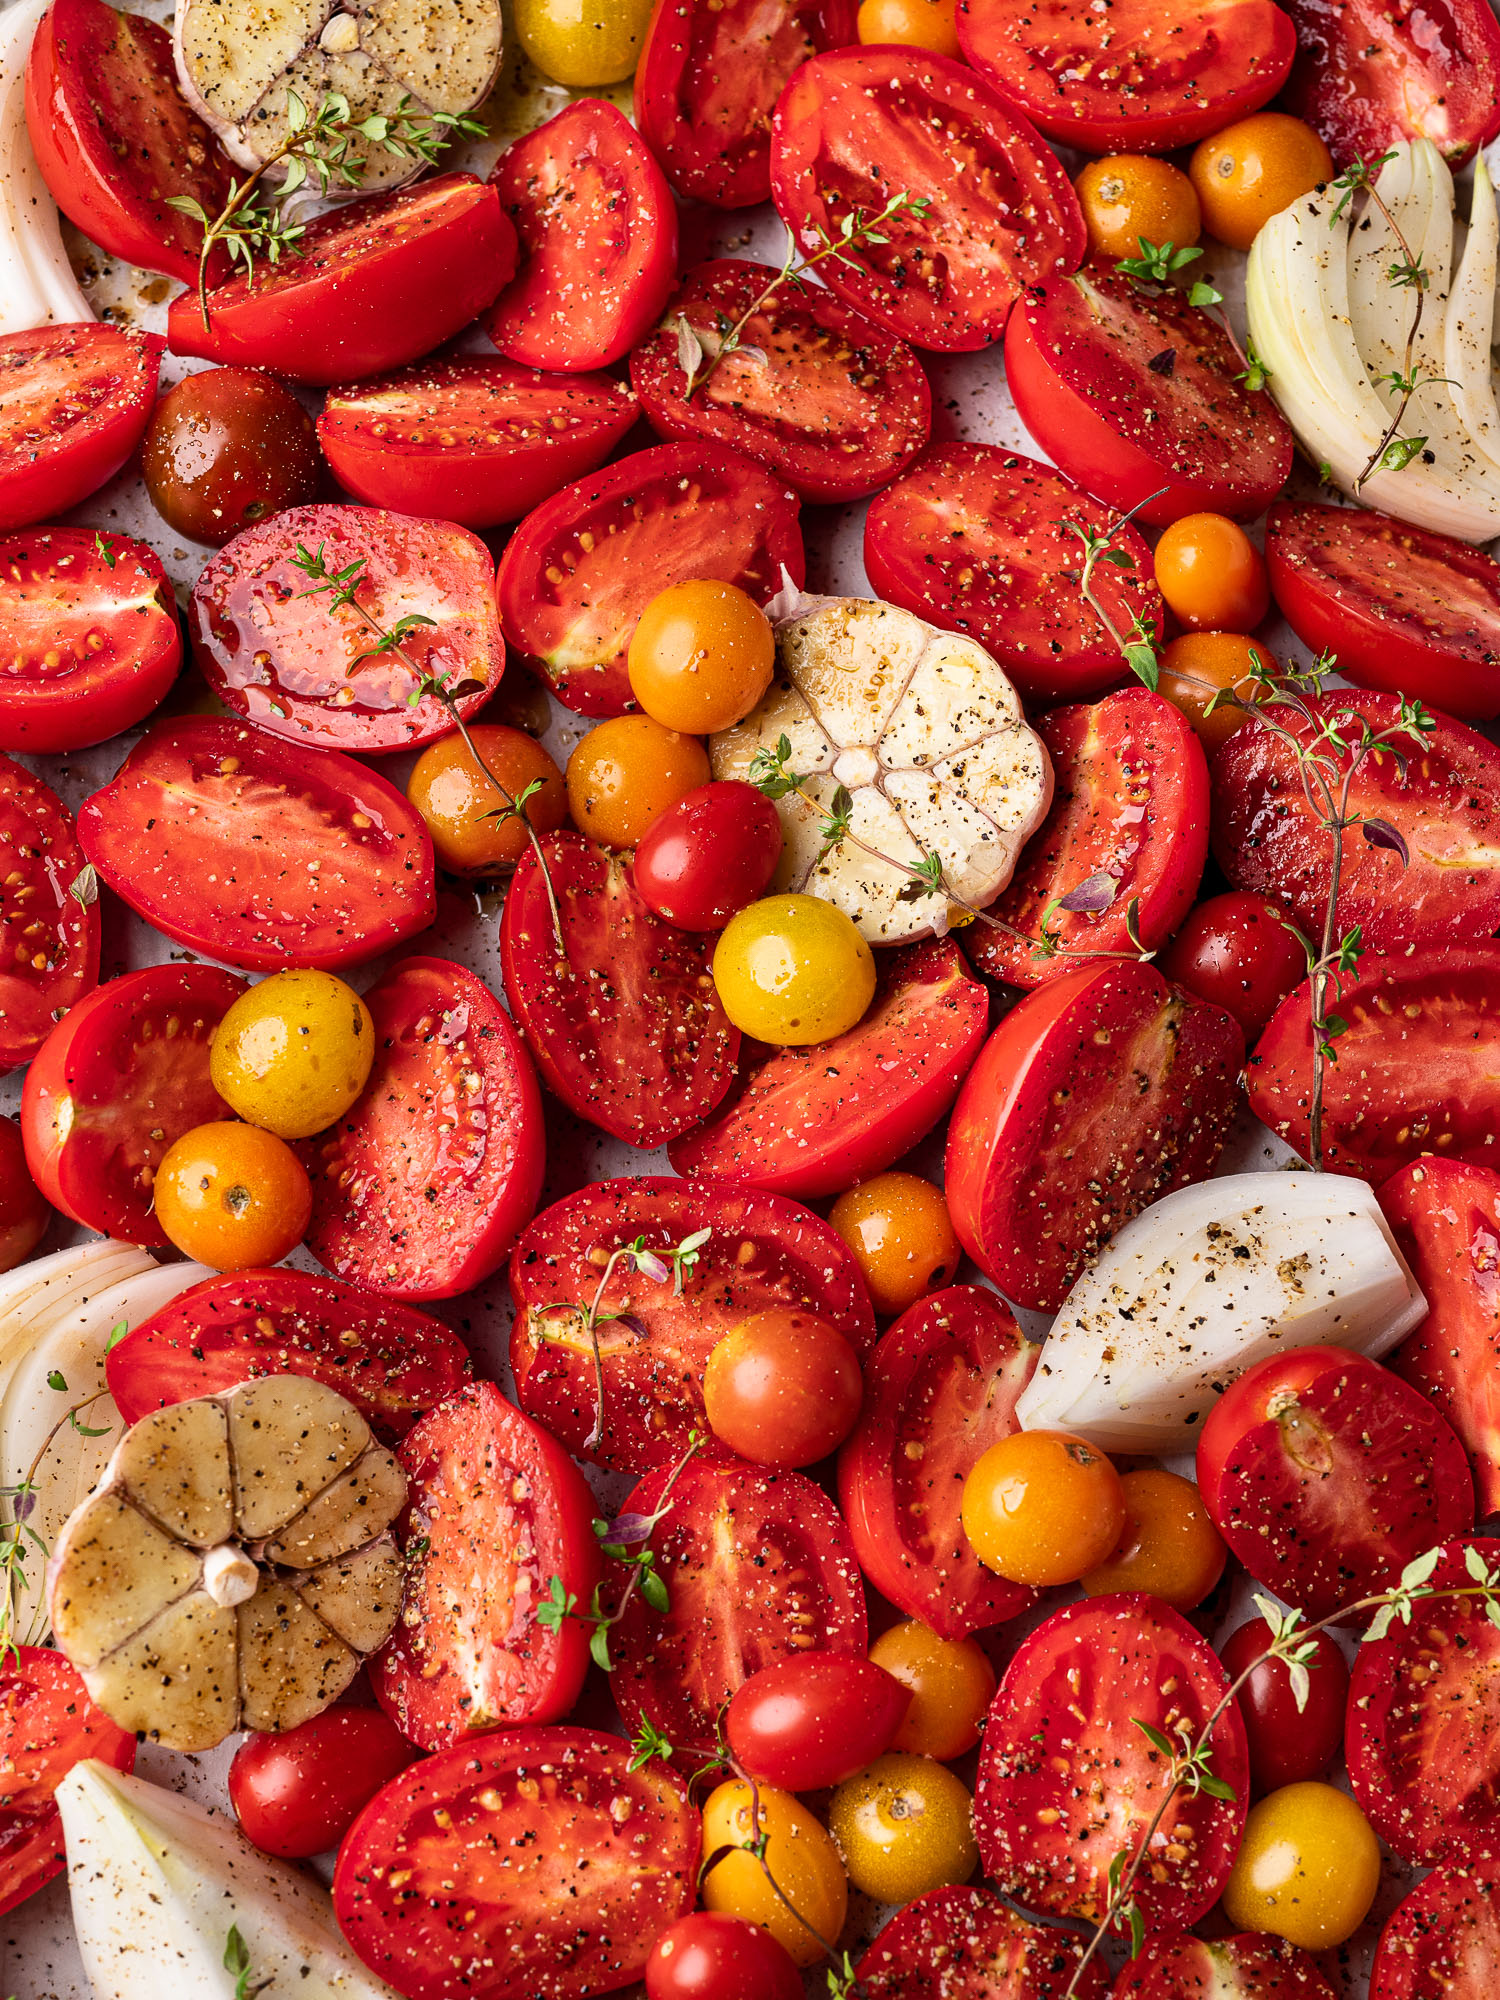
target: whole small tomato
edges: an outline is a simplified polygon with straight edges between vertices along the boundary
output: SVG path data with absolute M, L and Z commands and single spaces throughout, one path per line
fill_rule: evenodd
M 1255 1040 L 1281 1002 L 1307 975 L 1305 952 L 1269 898 L 1249 891 L 1232 891 L 1210 898 L 1192 910 L 1158 962 L 1165 977 L 1200 998 L 1231 1012 L 1245 1031 L 1247 1042 Z
M 1259 1794 L 1322 1776 L 1342 1748 L 1350 1674 L 1341 1650 L 1327 1632 L 1314 1635 L 1315 1659 L 1309 1664 L 1306 1703 L 1299 1710 L 1287 1663 L 1262 1659 L 1274 1636 L 1265 1619 L 1256 1618 L 1238 1627 L 1219 1649 L 1222 1662 L 1232 1682 L 1253 1668 L 1237 1697 L 1248 1740 L 1252 1783 Z
M 687 793 L 654 821 L 637 846 L 631 872 L 637 892 L 656 914 L 679 928 L 692 931 L 720 930 L 732 916 L 764 894 L 780 858 L 784 840 L 775 806 L 753 786 L 740 780 L 715 781 Z
M 235 1753 L 227 1780 L 231 1804 L 245 1836 L 266 1854 L 301 1860 L 336 1848 L 356 1816 L 381 1787 L 420 1755 L 380 1709 L 336 1705 L 305 1723 L 279 1734 L 251 1733 Z
M 188 375 L 157 402 L 143 441 L 143 471 L 149 495 L 158 513 L 180 534 L 219 547 L 253 523 L 316 498 L 322 462 L 313 421 L 285 384 L 256 370 L 228 367 Z
M 834 1787 L 864 1768 L 889 1748 L 911 1704 L 911 1691 L 870 1659 L 831 1652 L 819 1652 L 776 1662 L 751 1676 L 733 1695 L 725 1716 L 726 1736 L 736 1760 L 755 1778 L 795 1793 Z
M 732 1451 L 756 1464 L 790 1468 L 811 1464 L 828 1455 L 849 1435 L 859 1415 L 864 1387 L 858 1360 L 848 1340 L 835 1326 L 811 1314 L 787 1308 L 772 1308 L 752 1315 L 731 1329 L 712 1348 L 704 1373 L 704 1402 L 710 1428 Z
M 784 1947 L 762 1927 L 722 1911 L 699 1911 L 679 1920 L 658 1938 L 645 1967 L 646 2000 L 802 2000 L 803 1984 L 798 1969 Z
M 1169 607 L 1186 627 L 1200 631 L 1251 632 L 1266 615 L 1269 605 L 1269 589 L 1264 560 L 1241 526 L 1223 515 L 1204 512 L 1183 517 L 1167 527 L 1159 538 L 1154 557 L 1155 580 Z
M 0 1117 L 0 1272 L 11 1270 L 28 1258 L 46 1231 L 52 1212 L 32 1178 L 27 1164 L 20 1128 L 13 1118 Z

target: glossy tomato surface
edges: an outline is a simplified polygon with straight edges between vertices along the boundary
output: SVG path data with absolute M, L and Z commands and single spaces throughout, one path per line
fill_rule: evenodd
M 856 1966 L 860 1991 L 872 2000 L 1011 2000 L 1103 2000 L 1108 1984 L 1107 1972 L 1098 1957 L 1080 1969 L 1081 1948 L 1071 1933 L 1033 1924 L 983 1887 L 943 1887 L 926 1892 L 905 1905 L 880 1931 Z
M 700 1910 L 684 1918 L 661 1934 L 653 1947 L 645 1975 L 647 2000 L 719 2000 L 731 1991 L 745 2000 L 803 2000 L 804 1988 L 800 1972 L 784 1946 L 759 1925 L 721 1911 Z
M 79 1675 L 59 1651 L 29 1646 L 12 1646 L 0 1662 L 0 1915 L 10 1911 L 61 1872 L 66 1863 L 61 1816 L 52 1800 L 58 1786 L 77 1762 L 92 1758 L 123 1772 L 134 1768 L 136 1736 L 118 1727 L 91 1701 Z
M 839 1784 L 887 1751 L 911 1704 L 911 1692 L 869 1658 L 829 1651 L 815 1651 L 764 1666 L 740 1687 L 725 1710 L 724 1731 L 734 1757 L 755 1778 L 789 1791 L 806 1792 Z
M 1436 6 L 1409 0 L 1288 0 L 1288 11 L 1296 30 L 1298 51 L 1285 98 L 1286 107 L 1321 132 L 1340 166 L 1357 157 L 1376 159 L 1393 144 L 1420 137 L 1428 139 L 1455 166 L 1500 130 L 1500 28 L 1483 0 L 1437 0 Z
M 1492 1860 L 1473 1868 L 1440 1868 L 1429 1873 L 1401 1902 L 1382 1930 L 1371 1972 L 1370 2000 L 1424 2000 L 1435 1993 L 1447 2000 L 1487 2000 L 1500 1976 L 1500 1872 Z
M 1290 913 L 1266 896 L 1246 891 L 1232 891 L 1209 898 L 1192 909 L 1157 962 L 1168 980 L 1234 1015 L 1249 1039 L 1260 1033 L 1283 1000 L 1306 975 L 1306 952 L 1288 926 Z
M 735 912 L 765 892 L 781 855 L 783 839 L 779 817 L 772 802 L 746 781 L 727 780 L 711 783 L 686 794 L 657 818 L 637 845 L 631 865 L 631 879 L 639 895 L 656 914 L 677 927 L 692 931 L 718 931 Z
M 1265 1618 L 1255 1618 L 1236 1628 L 1218 1649 L 1230 1681 L 1240 1683 L 1236 1699 L 1246 1728 L 1252 1785 L 1261 1794 L 1321 1777 L 1331 1766 L 1341 1750 L 1350 1671 L 1336 1642 L 1326 1631 L 1312 1636 L 1305 1700 L 1300 1704 L 1285 1661 L 1265 1658 L 1275 1638 Z
M 0 1006 L 0 1072 L 30 1060 L 65 1013 L 97 984 L 101 935 L 97 890 L 85 870 L 85 857 L 72 817 L 49 787 L 13 760 L 0 754 Z
M 218 548 L 268 515 L 308 504 L 317 497 L 325 476 L 313 420 L 287 385 L 258 369 L 211 368 L 183 377 L 157 403 L 142 446 L 142 473 L 153 508 L 177 535 Z
M 337 1705 L 281 1734 L 250 1732 L 236 1752 L 227 1777 L 230 1802 L 244 1835 L 263 1852 L 284 1858 L 304 1859 L 335 1849 L 357 1815 L 379 1789 L 409 1765 L 419 1753 L 378 1709 Z
M 80 503 L 122 468 L 144 433 L 153 405 L 163 343 L 157 336 L 132 332 L 107 323 L 47 325 L 27 332 L 0 334 L 0 532 L 49 519 Z
M 1125 1967 L 1111 1992 L 1111 2000 L 1198 2000 L 1212 1994 L 1215 2000 L 1334 2000 L 1334 1991 L 1310 1955 L 1282 1939 L 1252 1932 L 1207 1942 L 1182 1932 L 1168 1932 L 1149 1938 L 1142 1953 Z

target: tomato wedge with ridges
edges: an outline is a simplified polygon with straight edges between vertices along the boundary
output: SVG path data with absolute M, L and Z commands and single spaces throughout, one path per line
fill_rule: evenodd
M 637 1472 L 681 1454 L 693 1429 L 703 1429 L 702 1375 L 710 1351 L 727 1330 L 755 1313 L 776 1308 L 802 1309 L 837 1326 L 861 1355 L 874 1344 L 874 1315 L 855 1258 L 829 1225 L 791 1200 L 757 1191 L 721 1189 L 667 1178 L 641 1177 L 593 1183 L 544 1210 L 524 1232 L 511 1259 L 510 1284 L 516 1307 L 509 1354 L 521 1406 L 573 1451 L 609 1467 Z M 658 1257 L 705 1228 L 711 1232 L 682 1276 L 682 1289 L 621 1258 L 606 1272 L 610 1256 L 638 1239 Z M 593 1354 L 584 1315 L 604 1279 L 597 1320 L 605 1402 L 601 1441 L 589 1444 L 598 1416 Z
M 313 1254 L 336 1274 L 384 1295 L 414 1299 L 449 1297 L 474 1287 L 501 1265 L 536 1206 L 544 1171 L 544 1137 L 540 1093 L 527 1051 L 505 1010 L 476 975 L 450 960 L 417 956 L 401 962 L 364 995 L 377 1039 L 374 1065 L 362 1097 L 331 1129 L 300 1146 L 313 1183 L 313 1214 L 306 1241 Z
M 550 1599 L 552 1577 L 581 1604 L 589 1604 L 600 1572 L 591 1494 L 573 1461 L 551 1436 L 512 1405 L 493 1382 L 476 1382 L 426 1414 L 403 1441 L 396 1454 L 410 1485 L 399 1536 L 405 1560 L 400 1617 L 391 1639 L 369 1665 L 375 1697 L 408 1739 L 426 1751 L 442 1750 L 503 1726 L 558 1721 L 578 1698 L 589 1660 L 587 1629 L 577 1619 L 544 1625 L 536 1614 Z
M 673 583 L 705 579 L 733 583 L 764 605 L 780 590 L 783 568 L 800 588 L 806 574 L 797 495 L 757 464 L 731 450 L 678 442 L 632 454 L 539 505 L 515 530 L 500 560 L 496 589 L 506 639 L 545 679 L 560 702 L 591 717 L 616 716 L 636 707 L 626 671 L 627 645 L 648 602 Z
M 78 817 L 82 848 L 100 876 L 136 912 L 176 942 L 248 970 L 274 970 L 289 965 L 337 968 L 367 961 L 429 925 L 436 910 L 433 846 L 423 820 L 393 786 L 347 755 L 298 747 L 243 723 L 198 716 L 158 723 L 136 746 L 109 784 L 86 801 Z
M 121 470 L 140 441 L 152 413 L 163 345 L 160 337 L 88 321 L 0 335 L 0 532 L 50 519 L 77 505 Z
M 1329 0 L 1285 0 L 1299 46 L 1284 98 L 1287 109 L 1311 123 L 1327 142 L 1338 164 L 1377 159 L 1392 145 L 1420 137 L 1429 139 L 1454 167 L 1500 132 L 1500 28 L 1485 0 Z
M 778 103 L 773 124 L 772 178 L 775 206 L 795 240 L 810 252 L 839 235 L 848 216 L 880 214 L 902 191 L 926 203 L 922 210 L 896 212 L 881 226 L 880 237 L 818 267 L 829 288 L 870 319 L 917 346 L 947 353 L 974 350 L 998 341 L 1024 286 L 1080 264 L 1086 235 L 1076 194 L 1061 166 L 1034 129 L 969 68 L 923 50 L 878 47 L 843 50 L 808 62 L 793 76 Z
M 353 1403 L 387 1442 L 405 1434 L 420 1415 L 460 1390 L 470 1375 L 470 1358 L 462 1341 L 443 1324 L 409 1307 L 321 1275 L 282 1267 L 218 1275 L 190 1288 L 115 1344 L 106 1354 L 106 1378 L 124 1422 L 131 1425 L 151 1411 L 273 1374 L 294 1373 L 322 1381 Z
M 30 1060 L 66 1012 L 97 984 L 101 943 L 101 926 L 96 887 L 85 871 L 85 854 L 72 818 L 53 791 L 18 763 L 0 753 L 0 1073 Z
M 134 1769 L 136 1736 L 116 1726 L 91 1700 L 78 1673 L 59 1651 L 27 1645 L 11 1647 L 0 1661 L 0 1915 L 10 1911 L 62 1872 L 66 1862 L 61 1816 L 53 1801 L 56 1788 L 76 1763 L 90 1757 L 123 1772 Z
M 868 2000 L 1105 2000 L 1109 1977 L 1099 1957 L 1080 1968 L 1082 1942 L 1072 1933 L 1031 1923 L 984 1887 L 947 1887 L 926 1892 L 899 1909 L 867 1948 L 856 1968 L 859 1992 Z
M 1025 1339 L 1006 1304 L 987 1289 L 959 1285 L 936 1292 L 908 1309 L 885 1334 L 866 1364 L 864 1405 L 857 1426 L 840 1453 L 838 1475 L 840 1503 L 862 1567 L 876 1588 L 899 1609 L 951 1641 L 1005 1622 L 1038 1602 L 1037 1591 L 1006 1581 L 980 1563 L 961 1528 L 962 1483 L 987 1448 L 1018 1429 L 1014 1406 L 1035 1370 L 1041 1348 Z
M 555 1726 L 502 1730 L 419 1761 L 385 1786 L 358 1817 L 341 1846 L 332 1895 L 339 1928 L 365 1964 L 410 2000 L 579 2000 L 630 1984 L 640 1976 L 655 1938 L 694 1906 L 701 1822 L 681 1778 L 657 1761 L 635 1769 L 625 1739 L 588 1729 Z
M 1288 1941 L 1252 1932 L 1208 1942 L 1184 1933 L 1167 1933 L 1149 1939 L 1139 1957 L 1134 1958 L 1122 1969 L 1109 2000 L 1232 2000 L 1335 2000 L 1334 1992 L 1313 1958 Z
M 1500 1865 L 1490 1859 L 1471 1868 L 1433 1870 L 1402 1901 L 1381 1931 L 1370 1976 L 1370 2000 L 1490 2000 L 1500 1984 Z

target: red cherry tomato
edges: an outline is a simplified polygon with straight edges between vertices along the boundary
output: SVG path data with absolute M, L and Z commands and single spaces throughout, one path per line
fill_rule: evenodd
M 0 1073 L 30 1060 L 66 1012 L 97 984 L 101 937 L 99 901 L 84 870 L 84 854 L 71 816 L 48 786 L 10 758 L 0 755 L 0 1014 Z
M 47 520 L 70 509 L 112 478 L 124 465 L 142 437 L 153 408 L 163 342 L 157 336 L 132 332 L 107 323 L 50 325 L 30 331 L 0 335 L 0 531 Z
M 803 1982 L 794 1960 L 774 1937 L 754 1924 L 724 1912 L 698 1911 L 678 1921 L 656 1941 L 645 1969 L 646 2000 L 803 2000 Z
M 266 517 L 314 501 L 324 480 L 314 423 L 288 386 L 261 371 L 241 368 L 210 368 L 186 376 L 162 395 L 142 443 L 142 469 L 148 494 L 159 516 L 177 535 L 218 548 Z
M 1341 1650 L 1326 1631 L 1312 1636 L 1315 1657 L 1308 1667 L 1309 1684 L 1306 1702 L 1300 1710 L 1285 1662 L 1260 1659 L 1272 1642 L 1271 1628 L 1263 1618 L 1255 1618 L 1238 1627 L 1218 1649 L 1225 1669 L 1232 1682 L 1253 1667 L 1236 1698 L 1246 1728 L 1252 1782 L 1258 1794 L 1323 1776 L 1341 1749 L 1350 1673 Z
M 1283 101 L 1285 109 L 1306 120 L 1326 141 L 1338 161 L 1379 159 L 1390 146 L 1420 137 L 1429 139 L 1455 167 L 1500 130 L 1500 28 L 1485 0 L 1448 0 L 1431 12 L 1420 4 L 1388 5 L 1385 0 L 1343 0 L 1331 7 L 1322 0 L 1285 0 L 1299 49 Z
M 1250 1040 L 1260 1033 L 1285 997 L 1307 976 L 1305 953 L 1267 896 L 1233 890 L 1196 905 L 1156 962 L 1166 978 L 1200 998 L 1233 1014 Z
M 235 1753 L 228 1776 L 229 1799 L 244 1835 L 263 1852 L 288 1859 L 304 1859 L 336 1848 L 359 1812 L 385 1783 L 407 1767 L 419 1754 L 380 1709 L 336 1705 L 310 1720 L 281 1734 L 251 1733 Z
M 731 916 L 764 893 L 780 858 L 783 841 L 779 817 L 772 802 L 747 782 L 727 780 L 706 785 L 686 794 L 654 822 L 637 846 L 631 866 L 631 878 L 642 900 L 659 916 L 682 930 L 705 931 L 721 929 Z
M 0 1117 L 0 1272 L 11 1270 L 28 1258 L 46 1232 L 52 1211 L 32 1178 L 27 1165 L 20 1127 L 12 1117 Z
M 19 1645 L 0 1656 L 0 1914 L 7 1913 L 62 1871 L 66 1861 L 60 1813 L 53 1802 L 56 1789 L 74 1765 L 87 1758 L 97 1759 L 122 1772 L 134 1769 L 136 1736 L 118 1727 L 91 1701 L 79 1675 L 59 1651 Z
M 725 1713 L 725 1731 L 734 1756 L 755 1779 L 789 1791 L 804 1792 L 836 1786 L 888 1750 L 911 1703 L 910 1690 L 868 1659 L 828 1651 L 774 1663 L 753 1674 L 734 1694 Z

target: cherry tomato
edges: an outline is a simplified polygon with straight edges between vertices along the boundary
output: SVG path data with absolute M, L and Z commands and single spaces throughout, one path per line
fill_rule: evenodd
M 248 1124 L 221 1122 L 199 1126 L 174 1143 L 161 1162 L 155 1178 L 155 1213 L 170 1242 L 187 1257 L 224 1272 L 278 1263 L 305 1235 L 312 1210 L 312 1194 L 305 1168 L 282 1139 Z
M 568 800 L 562 773 L 544 747 L 523 729 L 493 724 L 475 724 L 468 727 L 473 750 L 456 730 L 424 749 L 406 785 L 407 796 L 428 826 L 440 866 L 465 877 L 487 877 L 515 865 L 530 846 L 527 826 L 511 808 L 534 785 L 522 808 L 526 821 L 539 835 L 555 831 L 567 822 Z
M 765 612 L 739 587 L 713 579 L 673 584 L 647 604 L 631 640 L 627 664 L 632 691 L 642 710 L 665 728 L 701 735 L 729 728 L 754 708 L 770 684 L 775 662 L 775 640 Z
M 871 1645 L 870 1658 L 911 1692 L 911 1703 L 892 1740 L 892 1749 L 947 1762 L 962 1756 L 979 1741 L 986 1711 L 997 1687 L 995 1672 L 982 1648 L 973 1639 L 944 1639 L 918 1620 L 908 1619 L 887 1629 Z
M 247 368 L 217 368 L 186 376 L 157 402 L 143 439 L 142 468 L 149 496 L 158 513 L 176 533 L 212 546 L 223 546 L 244 528 L 288 508 L 312 502 L 317 495 L 321 463 L 314 423 L 288 388 L 273 377 Z
M 828 1219 L 856 1257 L 878 1315 L 895 1317 L 921 1298 L 951 1283 L 960 1259 L 960 1248 L 941 1190 L 915 1174 L 888 1171 L 845 1192 L 835 1203 Z
M 1350 1674 L 1342 1652 L 1328 1632 L 1312 1635 L 1315 1657 L 1309 1662 L 1306 1701 L 1300 1709 L 1286 1663 L 1262 1658 L 1272 1643 L 1272 1630 L 1264 1618 L 1255 1618 L 1238 1627 L 1219 1648 L 1224 1667 L 1233 1681 L 1251 1669 L 1236 1698 L 1247 1732 L 1252 1782 L 1257 1792 L 1270 1792 L 1287 1785 L 1320 1777 L 1331 1765 L 1342 1747 Z
M 32 1178 L 27 1163 L 20 1127 L 13 1117 L 0 1117 L 0 1271 L 9 1271 L 29 1257 L 45 1233 L 51 1218 L 51 1209 Z
M 1239 524 L 1219 514 L 1195 513 L 1180 517 L 1164 530 L 1153 557 L 1155 578 L 1169 607 L 1186 626 L 1199 631 L 1249 632 L 1265 618 L 1270 601 L 1264 561 Z
M 1090 1597 L 1121 1591 L 1145 1591 L 1184 1612 L 1200 1604 L 1219 1583 L 1228 1553 L 1192 1481 L 1166 1471 L 1148 1468 L 1124 1473 L 1120 1481 L 1125 1503 L 1125 1527 L 1118 1545 L 1105 1560 L 1080 1578 L 1081 1587 Z
M 699 1911 L 681 1919 L 657 1939 L 645 1969 L 646 2000 L 742 2000 L 803 2000 L 803 1984 L 796 1965 L 779 1941 L 757 1925 L 721 1912 Z
M 696 738 L 665 727 L 645 714 L 607 719 L 585 735 L 570 754 L 565 774 L 569 805 L 575 825 L 589 838 L 616 849 L 633 847 L 665 810 L 711 779 L 708 756 Z
M 527 55 L 549 79 L 576 89 L 592 89 L 624 81 L 633 74 L 640 56 L 642 42 L 652 9 L 652 0 L 516 0 L 516 32 Z
M 1278 1935 L 1311 1952 L 1344 1944 L 1366 1918 L 1380 1881 L 1380 1847 L 1367 1819 L 1353 1799 L 1330 1785 L 1309 1782 L 1290 1785 L 1270 1794 L 1250 1809 L 1240 1850 L 1223 1895 L 1224 1912 L 1235 1927 Z
M 965 1534 L 986 1566 L 1013 1581 L 1043 1588 L 1073 1582 L 1092 1570 L 1117 1547 L 1128 1516 L 1120 1475 L 1107 1457 L 1083 1439 L 1056 1431 L 1018 1431 L 990 1446 L 968 1475 L 963 1488 L 962 1519 Z
M 798 1966 L 818 1964 L 826 1956 L 820 1939 L 832 1944 L 842 1931 L 847 1909 L 847 1879 L 837 1848 L 823 1827 L 794 1796 L 777 1788 L 761 1787 L 756 1797 L 748 1783 L 736 1780 L 721 1784 L 708 1796 L 703 1809 L 703 1856 L 710 1857 L 723 1846 L 742 1850 L 719 1859 L 703 1878 L 700 1893 L 706 1909 L 725 1912 L 759 1925 L 781 1943 Z M 776 1889 L 757 1858 L 748 1851 L 764 1837 L 764 1859 Z
M 1167 161 L 1144 155 L 1119 154 L 1089 162 L 1075 180 L 1092 255 L 1101 259 L 1118 260 L 1140 257 L 1142 239 L 1156 246 L 1189 247 L 1198 245 L 1202 224 L 1198 196 L 1186 174 Z
M 781 856 L 783 841 L 780 819 L 771 801 L 745 781 L 724 779 L 690 791 L 660 814 L 638 843 L 630 870 L 637 893 L 656 914 L 682 930 L 720 930 L 732 915 L 757 899 L 768 885 Z
M 852 1885 L 879 1903 L 903 1905 L 934 1889 L 964 1883 L 973 1873 L 980 1857 L 972 1823 L 972 1799 L 966 1786 L 943 1765 L 925 1757 L 890 1752 L 838 1787 L 829 1806 L 829 1829 L 841 1853 Z
M 723 1723 L 733 1757 L 754 1778 L 793 1792 L 817 1791 L 844 1782 L 887 1751 L 912 1697 L 891 1675 L 867 1659 L 831 1652 L 816 1652 L 774 1663 L 748 1678 L 731 1698 Z
M 237 1116 L 284 1139 L 306 1138 L 324 1130 L 349 1108 L 365 1086 L 375 1056 L 373 1024 L 364 1002 L 345 982 L 328 972 L 311 969 L 274 973 L 234 1001 L 214 1031 L 209 1067 L 214 1087 Z
M 58 324 L 0 335 L 0 531 L 50 519 L 76 505 L 117 473 L 130 457 L 151 415 L 163 344 L 157 336 L 134 333 L 106 323 Z
M 1245 704 L 1264 700 L 1264 689 L 1251 674 L 1257 663 L 1273 674 L 1279 670 L 1276 657 L 1262 641 L 1238 633 L 1206 631 L 1186 633 L 1172 640 L 1163 652 L 1157 691 L 1185 715 L 1207 752 L 1211 753 L 1252 718 L 1245 707 L 1225 701 L 1207 712 L 1216 692 L 1232 688 Z
M 1333 159 L 1322 139 L 1302 120 L 1280 112 L 1262 111 L 1226 127 L 1196 146 L 1188 171 L 1207 230 L 1218 240 L 1239 251 L 1248 251 L 1258 231 L 1269 218 L 1334 175 Z
M 245 1836 L 266 1854 L 301 1860 L 337 1847 L 358 1813 L 384 1784 L 399 1773 L 419 1754 L 380 1709 L 337 1705 L 282 1734 L 250 1733 L 234 1755 L 227 1778 L 230 1802 Z
M 831 903 L 805 893 L 767 897 L 739 911 L 728 923 L 713 954 L 713 977 L 726 1014 L 742 1032 L 778 1046 L 799 1046 L 826 1041 L 853 1028 L 863 1017 L 874 996 L 876 976 L 872 951 L 850 918 Z
M 709 1425 L 722 1442 L 753 1463 L 781 1467 L 810 1465 L 837 1448 L 858 1420 L 863 1386 L 858 1361 L 847 1339 L 835 1327 L 809 1314 L 777 1309 L 756 1313 L 726 1334 L 710 1353 L 704 1375 L 704 1396 Z
M 1276 904 L 1250 891 L 1229 891 L 1196 905 L 1157 962 L 1165 977 L 1235 1016 L 1250 1042 L 1260 1033 L 1284 998 L 1307 976 L 1306 956 Z
M 960 53 L 955 16 L 955 0 L 862 0 L 857 19 L 858 40 L 865 45 L 904 45 L 919 48 L 945 57 L 956 58 Z

